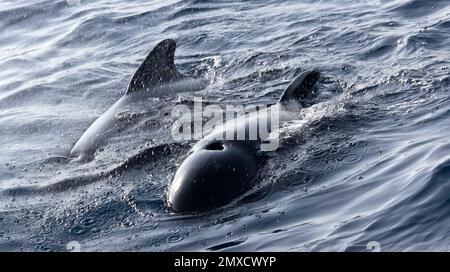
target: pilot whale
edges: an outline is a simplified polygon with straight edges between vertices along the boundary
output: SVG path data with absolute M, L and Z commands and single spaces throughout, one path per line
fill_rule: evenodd
M 76 158 L 75 161 L 85 161 L 90 159 L 97 148 L 103 144 L 112 133 L 126 125 L 121 118 L 121 114 L 132 109 L 148 107 L 148 99 L 152 97 L 159 97 L 180 92 L 185 92 L 201 90 L 206 86 L 206 81 L 181 74 L 177 69 L 174 63 L 174 59 L 176 47 L 176 42 L 171 39 L 166 39 L 157 44 L 140 65 L 132 77 L 125 94 L 111 107 L 106 112 L 93 122 L 87 130 L 82 135 L 70 151 L 71 156 Z
M 208 135 L 194 145 L 189 154 L 177 170 L 167 190 L 166 201 L 170 210 L 177 213 L 195 213 L 214 209 L 230 203 L 233 199 L 242 194 L 254 184 L 257 170 L 257 156 L 261 149 L 262 144 L 267 141 L 270 134 L 257 133 L 256 137 L 248 137 L 251 128 L 257 127 L 262 122 L 280 122 L 276 124 L 298 119 L 300 111 L 304 105 L 302 102 L 314 93 L 316 83 L 320 78 L 320 72 L 316 70 L 309 70 L 302 73 L 293 80 L 283 92 L 277 103 L 265 109 L 237 119 L 216 128 Z M 224 137 L 224 135 L 239 135 L 246 135 L 244 139 Z M 272 116 L 276 116 L 277 120 L 272 120 Z

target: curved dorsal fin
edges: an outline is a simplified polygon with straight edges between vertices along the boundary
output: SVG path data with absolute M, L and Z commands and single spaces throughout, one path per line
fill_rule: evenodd
M 295 78 L 284 91 L 279 100 L 279 104 L 280 103 L 286 102 L 290 100 L 299 100 L 308 98 L 313 92 L 315 84 L 316 84 L 320 77 L 320 72 L 316 70 L 307 70 Z
M 145 89 L 151 86 L 157 85 L 158 83 L 171 82 L 181 78 L 184 76 L 178 72 L 174 63 L 174 58 L 176 46 L 176 42 L 171 39 L 166 39 L 157 44 L 140 65 L 139 67 L 132 77 L 127 90 L 127 94 L 141 89 Z

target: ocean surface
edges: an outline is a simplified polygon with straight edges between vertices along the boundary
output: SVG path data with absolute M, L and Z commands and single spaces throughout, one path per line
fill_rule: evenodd
M 450 0 L 393 0 L 209 1 L 29 0 L 1 0 L 0 8 L 0 251 L 384 251 L 449 251 L 450 245 Z M 177 168 L 196 141 L 174 141 L 170 130 L 176 120 L 170 115 L 173 107 L 180 104 L 191 105 L 199 96 L 207 103 L 221 105 L 256 105 L 276 102 L 282 91 L 300 71 L 313 68 L 322 72 L 317 94 L 298 119 L 282 126 L 279 150 L 265 153 L 254 188 L 225 207 L 214 211 L 193 215 L 177 215 L 168 211 L 165 200 L 167 187 Z M 123 95 L 133 73 L 154 45 L 166 38 L 176 39 L 178 46 L 174 60 L 182 73 L 208 79 L 208 87 L 198 92 L 187 92 L 149 99 L 148 106 L 133 114 L 139 115 L 127 129 L 117 131 L 89 162 L 74 162 L 68 157 L 70 150 L 89 125 Z

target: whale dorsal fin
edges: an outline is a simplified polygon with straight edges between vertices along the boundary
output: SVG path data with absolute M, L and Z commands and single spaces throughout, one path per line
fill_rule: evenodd
M 174 58 L 176 46 L 176 42 L 171 39 L 166 39 L 157 44 L 140 65 L 139 67 L 132 77 L 127 90 L 127 94 L 142 89 L 146 89 L 155 85 L 176 80 L 185 77 L 179 73 L 174 63 Z
M 314 87 L 320 77 L 320 72 L 316 70 L 307 70 L 295 78 L 284 91 L 279 100 L 279 103 L 285 103 L 291 100 L 297 100 L 297 101 L 308 98 L 314 91 Z

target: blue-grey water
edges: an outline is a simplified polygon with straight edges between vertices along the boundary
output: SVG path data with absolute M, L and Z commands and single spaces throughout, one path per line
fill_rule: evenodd
M 77 249 L 89 251 L 364 251 L 375 249 L 385 251 L 449 251 L 450 244 L 450 0 L 385 0 L 217 1 L 195 0 L 188 1 L 50 0 L 1 0 L 0 8 L 0 251 L 63 251 Z M 323 72 L 318 93 L 300 119 L 283 126 L 279 150 L 268 153 L 259 170 L 257 186 L 223 209 L 196 215 L 175 215 L 168 211 L 165 202 L 166 187 L 194 141 L 174 142 L 170 132 L 174 120 L 170 113 L 176 104 L 191 105 L 195 97 L 220 105 L 273 103 L 299 71 L 316 67 Z M 85 163 L 70 162 L 66 158 L 72 146 L 90 124 L 124 94 L 130 77 L 153 46 L 165 37 L 177 40 L 176 63 L 183 73 L 206 78 L 209 83 L 207 89 L 194 93 L 182 93 L 167 97 L 150 99 L 144 115 L 128 128 L 113 135 L 92 161 Z

